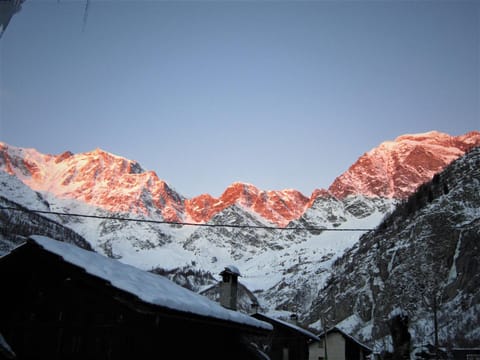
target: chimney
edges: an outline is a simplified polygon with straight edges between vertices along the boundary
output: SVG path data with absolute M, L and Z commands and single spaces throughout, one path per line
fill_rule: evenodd
M 251 304 L 251 307 L 253 311 L 253 313 L 256 313 L 254 314 L 258 313 L 259 307 L 259 306 L 258 302 L 254 300 Z
M 233 310 L 237 310 L 237 299 L 238 281 L 238 277 L 241 276 L 239 271 L 237 267 L 232 265 L 228 265 L 220 274 L 222 277 L 220 299 L 220 304 L 224 307 Z

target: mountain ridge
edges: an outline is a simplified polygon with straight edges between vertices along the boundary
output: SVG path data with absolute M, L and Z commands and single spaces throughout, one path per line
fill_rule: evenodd
M 472 131 L 460 136 L 452 136 L 434 130 L 426 133 L 401 135 L 393 141 L 386 141 L 364 154 L 345 172 L 334 180 L 328 190 L 335 196 L 340 198 L 356 194 L 404 199 L 413 192 L 421 184 L 430 179 L 447 165 L 462 155 L 472 147 L 480 145 L 480 132 Z
M 206 193 L 188 199 L 180 194 L 153 171 L 145 171 L 138 162 L 109 153 L 98 148 L 88 152 L 77 154 L 66 151 L 58 155 L 42 154 L 34 149 L 24 149 L 0 143 L 0 169 L 19 178 L 35 191 L 49 192 L 55 197 L 80 200 L 111 212 L 134 213 L 149 217 L 158 217 L 166 221 L 203 223 L 207 222 L 216 214 L 235 204 L 245 207 L 255 212 L 272 224 L 285 228 L 292 220 L 298 220 L 315 202 L 318 197 L 325 198 L 332 196 L 342 199 L 352 195 L 401 199 L 413 192 L 416 188 L 470 148 L 480 144 L 480 132 L 474 131 L 456 137 L 435 131 L 425 133 L 401 135 L 392 141 L 386 141 L 359 157 L 349 169 L 335 179 L 328 189 L 314 189 L 309 197 L 294 189 L 274 190 L 260 190 L 254 185 L 237 181 L 228 186 L 218 199 Z

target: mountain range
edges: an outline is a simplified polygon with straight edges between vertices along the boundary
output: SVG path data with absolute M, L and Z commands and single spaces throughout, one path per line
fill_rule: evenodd
M 347 279 L 351 271 L 339 276 L 345 269 L 338 264 L 352 263 L 345 256 L 362 259 L 367 263 L 372 259 L 353 254 L 352 249 L 369 253 L 361 244 L 373 244 L 381 240 L 364 240 L 383 224 L 421 188 L 456 160 L 475 153 L 470 150 L 480 146 L 480 132 L 474 131 L 457 137 L 434 131 L 428 133 L 405 135 L 383 143 L 362 155 L 326 189 L 315 189 L 309 197 L 296 190 L 261 190 L 249 183 L 233 182 L 218 199 L 206 193 L 193 198 L 184 197 L 152 171 L 145 171 L 139 163 L 98 149 L 82 154 L 67 152 L 58 155 L 42 154 L 37 151 L 0 143 L 0 198 L 1 250 L 5 251 L 19 244 L 28 233 L 40 233 L 94 250 L 138 267 L 164 275 L 193 290 L 201 292 L 215 284 L 218 273 L 227 265 L 234 264 L 242 271 L 241 281 L 258 300 L 263 310 L 280 317 L 295 311 L 307 325 L 315 326 L 319 312 L 331 305 L 322 295 L 337 278 Z M 351 330 L 364 339 L 385 336 L 384 331 L 367 331 L 378 324 L 364 314 Z M 330 320 L 358 319 L 358 307 L 347 305 Z M 353 282 L 341 290 L 355 289 L 362 293 Z M 44 215 L 25 211 L 27 209 L 44 211 Z M 460 176 L 472 176 L 466 171 L 459 171 Z M 198 224 L 203 226 L 184 225 L 180 223 Z M 125 217 L 140 221 L 124 221 Z
M 204 194 L 188 199 L 178 193 L 168 184 L 159 178 L 155 172 L 143 170 L 139 163 L 97 149 L 88 153 L 74 154 L 68 151 L 58 155 L 45 155 L 35 150 L 18 148 L 0 142 L 0 169 L 17 177 L 33 190 L 49 194 L 57 198 L 78 200 L 114 213 L 134 213 L 148 216 L 159 215 L 166 221 L 191 221 L 197 223 L 208 222 L 214 215 L 235 204 L 239 205 L 257 214 L 264 219 L 280 226 L 286 226 L 290 221 L 300 218 L 313 204 L 318 197 L 324 198 L 332 195 L 339 200 L 355 195 L 401 199 L 412 193 L 416 188 L 470 148 L 480 143 L 480 134 L 475 131 L 456 137 L 433 131 L 428 133 L 401 136 L 394 140 L 385 142 L 362 156 L 344 173 L 336 178 L 328 190 L 317 189 L 308 197 L 293 189 L 264 191 L 250 184 L 236 182 L 229 186 L 219 198 Z

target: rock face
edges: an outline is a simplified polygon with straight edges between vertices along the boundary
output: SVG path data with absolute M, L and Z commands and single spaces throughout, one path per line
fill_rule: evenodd
M 268 249 L 278 249 L 279 245 L 278 242 L 272 241 L 274 236 L 274 230 L 259 228 L 263 226 L 274 225 L 266 223 L 264 219 L 242 207 L 237 205 L 233 205 L 216 214 L 210 221 L 209 224 L 229 224 L 233 227 L 204 227 L 196 229 L 183 243 L 183 248 L 203 258 L 209 258 L 213 259 L 216 257 L 215 253 L 220 249 L 228 253 L 233 260 L 237 261 L 246 257 L 252 256 Z M 238 228 L 234 226 L 250 225 L 253 228 Z
M 285 226 L 292 220 L 300 217 L 303 213 L 310 199 L 296 190 L 268 191 L 263 191 L 250 184 L 236 182 L 229 186 L 219 198 L 214 198 L 207 194 L 201 195 L 186 201 L 186 212 L 195 222 L 204 222 L 210 220 L 214 215 L 235 204 L 239 205 L 252 211 L 258 214 L 263 218 L 271 222 L 280 226 Z
M 343 198 L 349 195 L 357 195 L 385 197 L 403 199 L 409 196 L 422 183 L 429 180 L 438 172 L 469 149 L 480 144 L 480 133 L 476 131 L 468 133 L 462 136 L 455 137 L 435 131 L 423 134 L 401 136 L 394 140 L 385 142 L 363 155 L 343 174 L 336 179 L 329 188 L 330 193 L 339 198 Z
M 434 330 L 433 319 L 435 312 L 438 319 L 440 344 L 453 344 L 459 346 L 475 345 L 480 337 L 480 246 L 478 241 L 480 233 L 480 148 L 477 147 L 453 163 L 398 206 L 375 230 L 362 236 L 357 244 L 334 263 L 331 276 L 323 289 L 319 291 L 307 321 L 315 322 L 316 314 L 324 313 L 335 323 L 349 322 L 352 318 L 358 319 L 354 324 L 350 323 L 350 330 L 358 336 L 367 340 L 373 346 L 381 346 L 389 332 L 386 326 L 388 314 L 399 308 L 408 314 L 413 343 L 433 343 Z

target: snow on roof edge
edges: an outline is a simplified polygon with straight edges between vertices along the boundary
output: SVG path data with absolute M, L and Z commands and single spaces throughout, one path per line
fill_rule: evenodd
M 319 341 L 320 339 L 318 336 L 311 332 L 299 326 L 283 320 L 276 318 L 271 317 L 261 313 L 256 313 L 259 315 L 265 318 L 267 318 L 279 323 L 283 325 L 291 328 L 302 333 L 307 336 L 314 340 Z
M 224 308 L 219 304 L 205 297 L 180 286 L 165 277 L 147 272 L 130 265 L 122 263 L 117 260 L 106 257 L 98 253 L 85 250 L 70 244 L 39 235 L 33 235 L 28 238 L 47 251 L 60 256 L 67 262 L 80 267 L 90 274 L 108 281 L 115 287 L 132 294 L 144 301 L 151 304 L 179 311 L 233 322 L 266 330 L 272 330 L 272 325 L 242 313 Z
M 343 330 L 336 326 L 334 326 L 329 329 L 326 332 L 328 334 L 336 331 L 340 333 L 344 336 L 348 338 L 356 343 L 361 346 L 370 351 L 373 351 L 373 349 L 365 344 L 359 341 L 358 339 L 351 335 L 347 333 Z M 318 337 L 322 338 L 320 337 L 324 336 L 325 332 L 321 332 L 318 336 Z
M 235 275 L 240 276 L 241 276 L 239 269 L 234 265 L 229 265 L 225 267 L 225 269 L 221 272 L 228 272 Z

